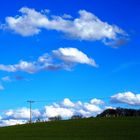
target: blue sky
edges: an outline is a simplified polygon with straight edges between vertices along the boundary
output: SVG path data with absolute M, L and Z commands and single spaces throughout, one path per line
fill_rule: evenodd
M 1 2 L 0 7 L 0 75 L 1 79 L 0 104 L 0 110 L 12 109 L 29 106 L 25 101 L 29 99 L 41 101 L 43 100 L 47 101 L 34 104 L 34 107 L 39 108 L 46 104 L 49 104 L 56 101 L 62 101 L 65 97 L 75 101 L 79 100 L 83 102 L 88 102 L 90 99 L 95 98 L 101 99 L 105 101 L 107 106 L 112 106 L 110 102 L 110 97 L 119 93 L 125 94 L 125 93 L 130 91 L 135 97 L 138 102 L 134 105 L 140 104 L 140 100 L 137 96 L 140 92 L 140 56 L 139 58 L 140 50 L 140 45 L 139 41 L 140 35 L 140 30 L 139 26 L 140 20 L 139 16 L 140 10 L 140 2 L 137 0 L 119 0 L 115 1 L 111 0 L 82 0 L 73 1 L 71 0 L 61 0 L 57 1 L 51 0 L 39 0 L 35 1 L 31 0 L 14 0 L 10 1 L 6 0 Z M 27 61 L 25 62 L 35 63 L 35 67 L 39 65 L 38 58 L 44 54 L 48 54 L 50 59 L 53 59 L 61 68 L 53 70 L 52 69 L 46 70 L 39 70 L 32 72 L 27 71 L 19 66 L 21 61 Z M 70 27 L 73 25 L 74 19 L 79 18 L 79 13 L 80 9 L 83 15 L 89 13 L 97 17 L 94 17 L 97 21 L 95 30 L 96 34 L 92 34 L 93 30 L 88 29 L 88 25 L 82 26 L 88 30 L 89 32 L 81 32 L 75 27 Z M 14 19 L 23 18 L 24 14 L 27 16 L 32 16 L 32 13 L 26 13 L 27 8 L 29 10 L 34 10 L 44 16 L 48 17 L 50 24 L 46 25 L 37 23 L 39 18 L 35 18 L 37 22 L 29 23 L 28 19 L 23 19 L 22 23 L 13 23 L 11 19 L 6 22 L 6 17 L 11 17 Z M 75 48 L 74 53 L 83 55 L 78 59 L 78 55 L 70 58 L 61 55 L 62 48 L 69 53 L 72 54 L 68 48 Z M 121 105 L 125 107 L 129 105 L 133 108 L 132 103 L 116 98 L 117 102 L 125 103 Z M 63 18 L 64 22 L 67 22 L 66 27 L 59 23 L 57 18 L 55 21 L 56 16 Z M 3 69 L 10 65 L 16 67 L 20 67 L 13 71 Z M 30 26 L 34 28 L 31 32 L 30 27 L 27 32 L 21 28 Z M 105 25 L 112 30 L 111 35 L 108 34 L 109 29 L 104 29 Z M 23 14 L 18 11 L 22 8 L 25 13 Z M 70 67 L 67 69 L 62 67 L 62 63 L 64 67 Z M 54 20 L 56 25 L 52 25 Z M 35 30 L 40 30 L 40 32 L 35 32 Z M 116 106 L 121 106 L 115 104 L 112 105 Z M 99 24 L 101 20 L 103 24 Z M 86 58 L 82 56 L 86 54 Z M 88 37 L 90 31 L 91 35 Z

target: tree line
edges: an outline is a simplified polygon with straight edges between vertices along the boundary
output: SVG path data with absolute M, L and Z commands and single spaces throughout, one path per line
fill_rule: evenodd
M 112 109 L 107 109 L 105 110 L 101 113 L 96 116 L 97 117 L 123 117 L 127 116 L 125 117 L 129 116 L 133 116 L 136 117 L 140 116 L 140 109 L 134 109 L 122 108 L 118 107 L 120 108 Z M 62 120 L 64 119 L 60 116 L 54 116 L 56 117 L 51 117 L 47 119 L 50 121 L 57 121 Z M 73 115 L 70 119 L 74 120 L 79 119 L 86 118 L 80 114 L 81 115 Z M 41 119 L 38 118 L 36 121 L 37 122 L 42 122 Z
M 97 117 L 112 117 L 127 116 L 136 116 L 134 117 L 139 116 L 140 116 L 140 109 L 133 109 L 121 108 L 117 108 L 115 109 L 108 109 L 104 110 L 101 114 L 97 115 Z

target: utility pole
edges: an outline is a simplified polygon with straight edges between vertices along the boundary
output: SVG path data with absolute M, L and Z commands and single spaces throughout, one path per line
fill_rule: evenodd
M 32 123 L 32 103 L 36 102 L 31 100 L 30 100 L 26 101 L 29 103 L 30 107 L 30 118 L 29 123 Z

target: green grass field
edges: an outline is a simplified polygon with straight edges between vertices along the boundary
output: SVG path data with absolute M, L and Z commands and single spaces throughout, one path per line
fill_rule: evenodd
M 127 117 L 125 118 L 94 118 L 75 120 L 59 121 L 42 123 L 30 124 L 15 126 L 6 127 L 0 128 L 0 140 L 140 140 L 140 118 L 134 117 Z

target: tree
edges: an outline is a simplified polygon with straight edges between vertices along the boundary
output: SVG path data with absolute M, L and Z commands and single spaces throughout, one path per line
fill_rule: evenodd
M 62 120 L 62 117 L 60 116 L 56 116 L 54 117 L 50 117 L 49 120 L 51 121 L 55 121 Z
M 80 119 L 84 117 L 81 115 L 74 115 L 70 118 L 73 119 Z

